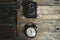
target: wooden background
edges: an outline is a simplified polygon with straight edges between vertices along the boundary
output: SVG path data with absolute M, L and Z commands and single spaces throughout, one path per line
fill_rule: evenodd
M 21 14 L 23 14 L 22 11 L 22 5 L 18 12 L 18 28 L 17 26 L 18 30 L 18 35 L 19 33 L 18 37 L 19 36 L 21 40 L 60 40 L 60 6 L 39 6 L 38 4 L 37 9 L 37 15 L 38 15 L 36 19 L 32 18 L 34 19 L 30 18 L 26 18 Z M 36 31 L 37 29 L 37 36 L 34 38 L 28 38 L 24 33 L 24 26 L 27 22 L 28 24 L 30 22 L 35 23 L 37 27 Z M 56 30 L 56 28 L 59 28 L 59 30 Z M 38 1 L 39 0 L 37 0 L 37 1 Z M 39 3 L 40 3 L 40 2 L 39 1 Z

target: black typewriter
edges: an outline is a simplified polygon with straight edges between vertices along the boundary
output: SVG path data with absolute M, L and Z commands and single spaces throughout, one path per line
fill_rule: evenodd
M 16 38 L 17 36 L 17 16 L 18 4 L 17 0 L 0 0 L 0 38 Z

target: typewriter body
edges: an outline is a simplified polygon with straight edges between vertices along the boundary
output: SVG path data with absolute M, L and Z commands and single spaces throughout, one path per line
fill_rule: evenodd
M 17 5 L 17 0 L 0 0 L 0 38 L 4 39 L 5 38 L 16 38 L 17 36 L 17 13 L 18 5 L 17 7 L 18 3 Z

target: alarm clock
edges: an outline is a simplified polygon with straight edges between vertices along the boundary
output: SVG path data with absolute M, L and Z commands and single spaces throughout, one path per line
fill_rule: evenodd
M 34 38 L 37 34 L 37 32 L 36 28 L 37 28 L 35 24 L 26 24 L 24 28 L 24 32 L 26 36 L 30 38 Z

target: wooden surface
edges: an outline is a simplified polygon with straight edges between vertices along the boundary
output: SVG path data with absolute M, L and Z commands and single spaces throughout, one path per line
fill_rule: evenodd
M 36 19 L 29 18 L 25 18 L 22 14 L 23 14 L 22 11 L 22 6 L 19 10 L 18 15 L 18 33 L 21 40 L 60 40 L 60 30 L 57 30 L 55 29 L 58 28 L 60 29 L 60 6 L 38 6 L 37 9 L 37 15 L 38 15 Z M 34 38 L 29 38 L 25 35 L 23 31 L 24 31 L 24 27 L 26 23 L 30 23 L 29 22 L 35 23 L 37 27 L 36 31 L 37 29 L 37 36 Z

